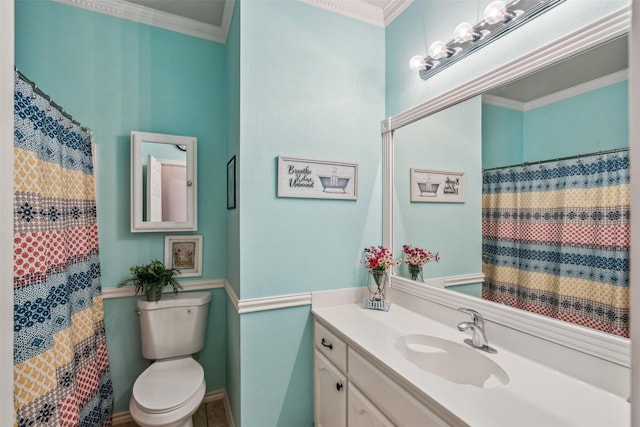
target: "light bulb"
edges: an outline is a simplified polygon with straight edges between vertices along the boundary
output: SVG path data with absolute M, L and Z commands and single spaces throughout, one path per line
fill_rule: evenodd
M 445 43 L 441 41 L 434 41 L 430 46 L 428 50 L 429 56 L 430 56 L 434 59 L 439 59 L 448 56 L 448 52 Z
M 501 0 L 497 0 L 492 2 L 485 8 L 484 15 L 484 20 L 489 24 L 493 25 L 504 21 L 507 16 L 507 12 L 505 4 Z
M 455 42 L 461 43 L 472 40 L 476 39 L 478 37 L 478 33 L 474 32 L 472 25 L 466 22 L 463 22 L 456 27 L 454 31 L 455 37 Z
M 411 58 L 409 62 L 409 66 L 412 71 L 419 71 L 425 69 L 426 63 L 425 58 L 420 55 L 416 55 Z

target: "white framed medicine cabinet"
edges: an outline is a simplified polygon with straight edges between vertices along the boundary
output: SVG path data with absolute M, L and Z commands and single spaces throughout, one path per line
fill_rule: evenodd
M 184 231 L 197 231 L 197 137 L 131 131 L 131 232 Z

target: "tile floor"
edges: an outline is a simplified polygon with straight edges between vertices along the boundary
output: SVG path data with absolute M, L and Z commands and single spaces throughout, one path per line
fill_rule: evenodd
M 228 427 L 228 422 L 223 400 L 219 399 L 214 401 L 203 403 L 202 404 L 192 418 L 194 427 Z M 122 427 L 139 427 L 135 422 L 132 421 L 128 423 L 119 425 Z

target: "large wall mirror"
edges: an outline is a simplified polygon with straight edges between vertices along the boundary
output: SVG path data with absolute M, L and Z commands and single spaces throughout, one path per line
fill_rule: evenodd
M 180 231 L 197 230 L 197 196 L 196 173 L 197 163 L 196 147 L 197 139 L 192 137 L 132 131 L 131 136 L 131 232 Z
M 418 282 L 411 280 L 407 265 L 400 266 L 392 277 L 392 287 L 454 307 L 468 306 L 487 314 L 493 321 L 629 366 L 628 302 L 629 201 L 612 200 L 612 192 L 629 192 L 628 167 L 628 49 L 626 11 L 608 17 L 612 23 L 586 44 L 576 34 L 495 70 L 462 87 L 383 122 L 383 139 L 385 150 L 385 243 L 399 256 L 406 244 L 440 253 L 440 263 L 427 263 Z M 518 215 L 527 215 L 527 207 L 488 205 L 488 200 L 508 198 L 504 195 L 487 194 L 488 185 L 503 190 L 509 186 L 538 185 L 565 185 L 570 181 L 577 185 L 564 191 L 568 197 L 585 191 L 597 201 L 566 201 L 577 208 L 564 211 L 556 206 L 532 214 L 558 218 L 574 214 L 592 216 L 579 225 L 550 220 L 523 226 Z M 507 230 L 526 228 L 532 241 L 538 241 L 543 228 L 564 228 L 560 243 L 572 247 L 563 257 L 603 259 L 603 263 L 626 258 L 626 271 L 608 270 L 592 262 L 586 266 L 563 259 L 543 260 L 529 254 L 540 248 L 527 246 L 522 239 L 508 247 L 497 247 L 488 237 L 508 239 Z M 464 172 L 464 202 L 447 203 L 414 197 L 419 191 L 410 169 Z M 606 328 L 593 316 L 593 322 L 574 322 L 570 315 L 548 316 L 539 298 L 557 304 L 576 304 L 573 312 L 585 315 L 598 311 L 618 319 Z M 539 180 L 540 170 L 575 170 L 597 164 L 614 164 L 627 164 L 610 175 L 556 179 L 546 175 L 544 184 Z M 561 292 L 570 295 L 562 300 L 541 285 L 545 274 L 568 276 L 560 282 Z M 604 300 L 588 302 L 581 293 L 595 282 L 612 291 Z M 511 275 L 519 267 L 521 276 L 533 276 L 532 286 L 523 288 Z M 603 179 L 623 183 L 613 191 L 595 189 Z M 509 219 L 488 232 L 487 218 L 497 216 Z M 507 181 L 507 175 L 535 177 L 532 184 Z M 605 234 L 597 234 L 595 248 L 584 242 L 583 233 L 602 233 L 606 229 Z M 604 215 L 607 225 L 599 230 L 593 215 Z M 546 201 L 545 197 L 528 202 L 538 208 Z M 611 228 L 618 241 L 606 246 Z M 508 196 L 520 200 L 531 196 L 523 193 Z M 530 165 L 539 169 L 521 169 Z

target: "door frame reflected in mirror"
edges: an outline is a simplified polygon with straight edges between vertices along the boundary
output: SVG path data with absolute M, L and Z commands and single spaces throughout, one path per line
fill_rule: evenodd
M 513 61 L 490 71 L 475 79 L 402 113 L 382 121 L 383 163 L 383 246 L 394 247 L 394 232 L 393 227 L 394 205 L 394 131 L 447 108 L 496 88 L 589 49 L 628 33 L 630 28 L 630 8 L 625 8 Z M 391 277 L 391 288 L 453 308 L 468 307 L 481 312 L 491 321 L 627 367 L 631 366 L 630 340 L 571 324 L 463 294 L 415 282 L 394 274 Z
M 131 232 L 140 232 L 193 231 L 197 230 L 197 137 L 131 131 Z M 143 143 L 154 143 L 172 145 L 186 158 L 186 221 L 147 221 L 144 216 L 146 199 L 144 190 L 146 183 L 143 172 Z

